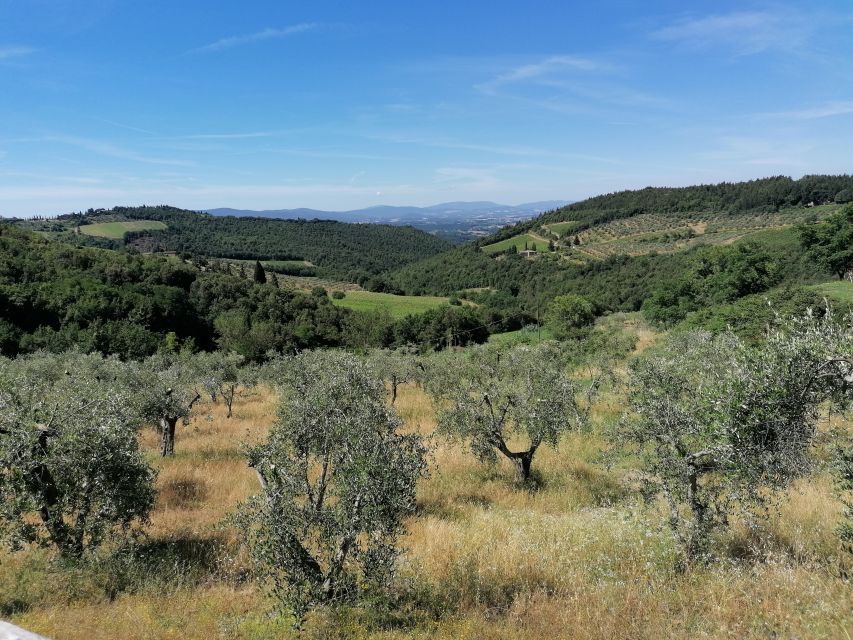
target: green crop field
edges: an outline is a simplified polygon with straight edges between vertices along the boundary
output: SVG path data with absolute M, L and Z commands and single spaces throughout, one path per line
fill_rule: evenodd
M 831 299 L 843 303 L 853 304 L 853 283 L 845 280 L 838 280 L 815 285 L 811 288 Z
M 448 298 L 427 296 L 404 296 L 366 291 L 346 291 L 345 298 L 331 300 L 336 305 L 359 311 L 387 311 L 395 319 L 422 312 L 448 304 Z
M 492 254 L 504 251 L 515 245 L 519 251 L 525 250 L 525 243 L 527 243 L 529 249 L 533 249 L 534 243 L 538 251 L 542 252 L 547 251 L 547 244 L 541 240 L 537 240 L 529 234 L 523 234 L 486 246 L 482 248 L 485 253 Z
M 566 233 L 570 231 L 576 224 L 576 222 L 572 221 L 563 222 L 543 225 L 545 228 L 561 237 Z
M 160 221 L 146 220 L 139 220 L 137 221 L 109 222 L 85 225 L 79 227 L 81 233 L 92 236 L 101 237 L 112 239 L 121 239 L 128 231 L 162 230 L 166 229 L 167 225 Z

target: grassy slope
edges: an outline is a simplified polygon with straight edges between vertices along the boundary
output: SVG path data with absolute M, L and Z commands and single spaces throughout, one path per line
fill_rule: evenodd
M 547 243 L 543 246 L 543 242 L 534 238 L 533 236 L 526 234 L 522 234 L 482 247 L 483 251 L 488 254 L 492 254 L 504 251 L 515 245 L 519 251 L 525 250 L 525 242 L 532 249 L 533 244 L 537 244 L 537 250 L 542 251 L 547 250 Z
M 831 299 L 842 303 L 853 304 L 853 283 L 846 281 L 841 281 L 837 280 L 812 286 L 811 288 L 821 294 Z
M 137 221 L 113 222 L 98 223 L 80 226 L 80 232 L 92 236 L 113 239 L 121 239 L 128 231 L 162 230 L 166 229 L 167 225 L 160 221 L 146 220 L 141 220 Z
M 565 221 L 567 222 L 554 223 L 543 225 L 544 227 L 560 236 L 562 236 L 567 232 L 571 230 L 577 223 L 573 221 Z
M 359 311 L 386 311 L 396 319 L 430 310 L 448 304 L 448 298 L 428 296 L 404 296 L 366 291 L 347 291 L 344 299 L 332 299 L 333 304 Z
M 418 515 L 407 521 L 399 577 L 419 586 L 418 605 L 381 629 L 369 616 L 313 616 L 300 638 L 496 640 L 682 638 L 843 637 L 853 623 L 849 584 L 838 577 L 838 558 L 843 556 L 832 526 L 840 511 L 827 476 L 816 476 L 798 484 L 766 527 L 759 560 L 726 562 L 678 575 L 672 571 L 673 543 L 663 525 L 666 513 L 659 505 L 644 505 L 629 480 L 630 459 L 607 469 L 595 463 L 603 444 L 602 429 L 617 420 L 624 398 L 609 392 L 594 409 L 596 426 L 591 432 L 566 438 L 556 451 L 543 447 L 535 460 L 545 485 L 535 494 L 517 489 L 504 462 L 493 468 L 478 464 L 464 448 L 437 439 L 430 477 L 421 482 Z M 216 525 L 236 504 L 257 490 L 256 480 L 240 453 L 240 442 L 262 437 L 273 420 L 275 401 L 268 391 L 261 389 L 237 400 L 234 419 L 226 420 L 222 405 L 202 405 L 200 415 L 179 430 L 176 458 L 163 461 L 155 456 L 157 440 L 152 430 L 143 433 L 143 442 L 160 472 L 157 481 L 159 492 L 148 540 L 150 554 L 128 575 L 136 588 L 113 593 L 123 582 L 109 581 L 99 569 L 68 571 L 51 564 L 42 551 L 0 557 L 0 604 L 4 618 L 58 640 L 183 638 L 187 640 L 298 638 L 285 621 L 267 618 L 269 604 L 254 582 L 245 580 L 246 558 L 238 549 L 239 532 Z M 431 403 L 419 389 L 403 387 L 396 406 L 409 428 L 430 434 L 436 425 Z M 742 528 L 718 543 L 735 557 L 748 549 L 753 534 Z

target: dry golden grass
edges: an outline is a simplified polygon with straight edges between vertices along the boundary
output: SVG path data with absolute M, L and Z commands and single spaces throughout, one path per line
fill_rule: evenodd
M 152 518 L 152 534 L 157 535 L 191 534 L 197 536 L 211 531 L 236 505 L 257 490 L 257 480 L 253 471 L 247 467 L 245 459 L 240 450 L 241 443 L 255 442 L 266 434 L 274 419 L 276 398 L 270 389 L 262 387 L 243 393 L 235 399 L 232 418 L 226 418 L 226 409 L 223 403 L 207 403 L 199 405 L 197 413 L 186 426 L 179 423 L 176 436 L 176 456 L 164 459 L 156 455 L 158 436 L 152 429 L 143 433 L 143 445 L 152 451 L 154 465 L 158 470 L 157 486 L 158 494 Z
M 78 606 L 50 608 L 22 616 L 15 621 L 26 628 L 33 628 L 55 640 L 93 640 L 97 639 L 152 640 L 171 638 L 185 640 L 206 640 L 226 636 L 228 619 L 244 616 L 259 606 L 258 598 L 253 589 L 237 589 L 219 585 L 211 587 L 204 587 L 190 591 L 181 590 L 162 595 L 123 595 L 108 604 L 98 603 Z
M 821 475 L 798 483 L 761 533 L 738 528 L 719 543 L 728 560 L 678 576 L 674 571 L 675 548 L 656 506 L 645 506 L 624 482 L 625 465 L 608 470 L 595 462 L 605 443 L 597 432 L 567 436 L 556 450 L 541 449 L 534 462 L 542 487 L 533 492 L 516 487 L 509 465 L 483 466 L 462 445 L 433 438 L 432 474 L 419 487 L 419 513 L 408 520 L 399 575 L 421 613 L 416 624 L 397 626 L 370 622 L 370 617 L 317 615 L 299 638 L 518 639 L 571 638 L 613 640 L 650 638 L 848 638 L 853 622 L 853 599 L 849 583 L 839 578 L 841 548 L 833 530 L 840 511 L 828 477 Z M 181 540 L 222 542 L 216 566 L 204 579 L 122 593 L 111 599 L 90 580 L 77 585 L 64 573 L 50 572 L 43 555 L 0 559 L 0 577 L 21 574 L 23 564 L 39 561 L 39 576 L 57 576 L 57 585 L 39 585 L 45 593 L 31 596 L 34 605 L 13 615 L 14 622 L 58 640 L 100 638 L 260 639 L 297 637 L 282 620 L 267 617 L 268 603 L 251 583 L 242 581 L 237 555 L 239 532 L 224 532 L 216 526 L 237 503 L 256 490 L 256 481 L 239 452 L 239 442 L 261 438 L 274 419 L 275 397 L 262 388 L 236 402 L 234 418 L 226 420 L 222 405 L 202 405 L 200 414 L 178 432 L 174 459 L 156 458 L 156 435 L 147 432 L 142 438 L 159 470 L 159 493 L 149 535 L 152 542 Z M 430 399 L 415 386 L 401 387 L 396 407 L 410 429 L 429 436 L 436 426 Z M 621 409 L 621 398 L 615 392 L 604 395 L 592 413 L 598 423 L 613 421 Z M 745 548 L 759 548 L 764 555 L 737 558 Z

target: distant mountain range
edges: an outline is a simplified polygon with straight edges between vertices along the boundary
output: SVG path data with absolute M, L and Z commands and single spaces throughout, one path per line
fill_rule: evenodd
M 205 211 L 215 216 L 264 217 L 283 219 L 326 219 L 347 222 L 381 223 L 396 225 L 408 225 L 461 242 L 489 235 L 504 226 L 532 218 L 542 213 L 568 205 L 568 201 L 557 200 L 526 203 L 513 206 L 486 201 L 466 202 L 448 202 L 425 207 L 407 206 L 378 206 L 346 211 L 328 211 L 304 208 L 292 209 L 264 210 L 260 211 L 226 208 L 209 209 Z

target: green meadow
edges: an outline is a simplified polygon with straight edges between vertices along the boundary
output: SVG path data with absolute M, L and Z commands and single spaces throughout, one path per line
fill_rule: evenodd
M 168 226 L 162 222 L 151 220 L 137 220 L 135 221 L 110 222 L 82 225 L 79 228 L 81 233 L 92 236 L 113 239 L 122 239 L 127 232 L 134 231 L 159 230 L 165 230 Z
M 529 234 L 521 234 L 484 247 L 482 248 L 485 253 L 492 254 L 505 251 L 514 245 L 520 251 L 525 250 L 525 242 L 528 248 L 533 249 L 536 244 L 536 250 L 543 252 L 547 250 L 547 244 L 541 240 L 537 240 Z

